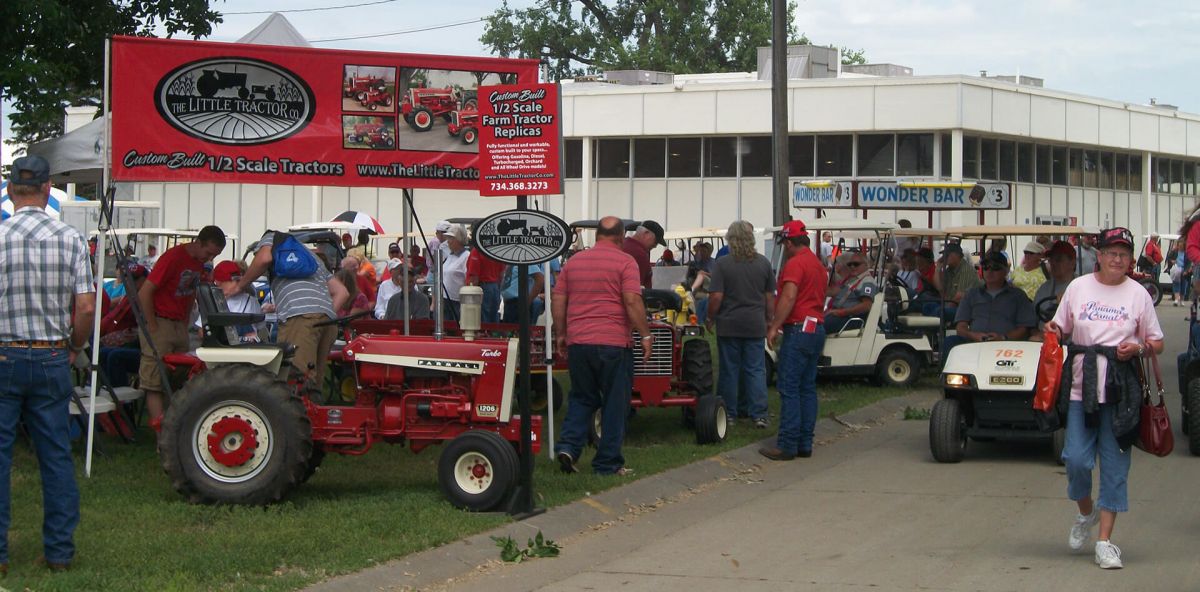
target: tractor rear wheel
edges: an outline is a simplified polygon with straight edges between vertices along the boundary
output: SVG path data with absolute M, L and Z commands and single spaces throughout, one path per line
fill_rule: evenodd
M 710 444 L 723 442 L 727 434 L 727 412 L 722 398 L 712 394 L 698 397 L 695 410 L 695 426 L 696 440 L 698 444 Z
M 933 407 L 930 419 L 929 436 L 931 453 L 937 462 L 946 463 L 956 463 L 961 461 L 964 455 L 967 441 L 965 433 L 965 418 L 958 400 L 946 398 L 939 401 Z
M 259 505 L 277 502 L 303 481 L 309 468 L 313 453 L 310 422 L 300 396 L 274 375 L 258 367 L 246 365 L 220 366 L 199 374 L 177 392 L 164 418 L 159 441 L 160 460 L 175 489 L 193 503 Z
M 1200 456 L 1200 378 L 1195 378 L 1188 382 L 1188 386 L 1186 394 L 1186 407 L 1188 411 L 1187 416 L 1185 420 L 1188 426 L 1187 430 L 1189 450 L 1193 456 Z
M 557 411 L 561 408 L 564 396 L 562 387 L 557 378 L 552 379 L 552 399 L 549 399 L 546 395 L 546 382 L 539 377 L 534 377 L 533 384 L 531 402 L 531 407 L 534 414 L 544 414 L 552 400 L 554 410 Z
M 326 452 L 322 444 L 314 444 L 311 456 L 307 464 L 305 472 L 300 483 L 306 483 L 315 473 L 319 468 L 326 456 Z
M 432 129 L 434 121 L 434 116 L 429 108 L 422 106 L 418 106 L 413 109 L 409 122 L 411 127 L 418 132 L 426 132 Z
M 449 501 L 456 507 L 472 511 L 488 511 L 494 509 L 507 499 L 516 481 L 517 473 L 516 454 L 511 445 L 498 434 L 488 430 L 470 430 L 454 438 L 443 450 L 438 463 L 438 476 L 440 488 Z
M 713 394 L 713 375 L 711 350 L 708 342 L 703 339 L 691 339 L 683 344 L 682 363 L 682 379 L 692 387 L 698 397 Z

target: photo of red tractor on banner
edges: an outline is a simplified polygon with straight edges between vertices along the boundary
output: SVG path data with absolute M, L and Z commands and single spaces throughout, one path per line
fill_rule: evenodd
M 472 190 L 487 195 L 546 194 L 561 192 L 557 86 L 537 84 L 537 62 L 532 60 L 415 55 L 118 37 L 111 41 L 112 181 L 255 183 Z M 479 332 L 479 311 L 464 302 L 457 335 L 442 330 L 440 314 L 433 335 L 412 335 L 407 320 L 380 334 L 353 333 L 353 316 L 330 320 L 348 342 L 330 356 L 340 375 L 354 378 L 353 404 L 334 405 L 315 395 L 321 390 L 289 370 L 292 351 L 285 343 L 247 346 L 228 335 L 234 326 L 262 321 L 262 315 L 229 313 L 220 289 L 204 286 L 198 293 L 204 343 L 192 354 L 171 354 L 168 365 L 187 372 L 188 380 L 171 398 L 159 442 L 161 462 L 175 488 L 191 502 L 258 505 L 276 502 L 310 478 L 328 453 L 360 455 L 378 442 L 407 443 L 414 452 L 441 442 L 437 480 L 448 501 L 466 510 L 532 512 L 532 456 L 542 448 L 543 418 L 530 414 L 528 357 L 529 323 L 525 318 L 518 339 Z M 509 96 L 500 82 L 551 88 Z M 412 195 L 406 191 L 403 236 L 407 237 Z M 518 348 L 525 366 L 518 377 Z

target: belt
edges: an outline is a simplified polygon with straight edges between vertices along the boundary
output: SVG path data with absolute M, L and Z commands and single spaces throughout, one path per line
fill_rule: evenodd
M 0 347 L 17 348 L 47 349 L 66 348 L 70 346 L 68 340 L 45 341 L 43 340 L 33 340 L 31 341 L 22 341 L 0 342 Z

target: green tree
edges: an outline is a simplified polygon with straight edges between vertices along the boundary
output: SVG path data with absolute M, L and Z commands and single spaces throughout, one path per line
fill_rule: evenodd
M 0 69 L 0 93 L 14 104 L 15 112 L 10 114 L 15 140 L 28 143 L 60 135 L 62 131 L 63 108 L 72 105 L 100 105 L 102 97 L 103 59 L 105 38 L 111 35 L 151 36 L 164 31 L 168 37 L 178 34 L 199 38 L 209 35 L 213 24 L 221 22 L 221 14 L 210 9 L 208 0 L 2 0 L 0 4 L 0 54 L 5 57 Z
M 618 69 L 641 69 L 667 71 L 681 74 L 754 70 L 757 66 L 757 48 L 771 43 L 771 3 L 758 0 L 543 0 L 532 8 L 512 9 L 505 0 L 500 8 L 485 20 L 485 31 L 480 40 L 498 56 L 547 59 L 554 78 L 562 78 Z M 796 2 L 788 2 L 788 37 L 791 44 L 809 43 L 807 37 L 799 35 L 795 26 Z

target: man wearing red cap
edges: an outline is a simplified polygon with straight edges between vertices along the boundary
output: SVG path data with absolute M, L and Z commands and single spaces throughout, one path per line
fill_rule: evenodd
M 772 460 L 793 460 L 796 456 L 811 457 L 813 436 L 818 409 L 815 381 L 818 361 L 825 342 L 823 309 L 828 273 L 817 257 L 809 248 L 810 240 L 803 222 L 794 220 L 784 224 L 780 234 L 787 258 L 777 281 L 779 292 L 772 321 L 767 333 L 767 343 L 774 345 L 782 334 L 782 341 L 778 346 L 778 388 L 781 399 L 780 424 L 775 448 L 760 448 L 759 453 Z

